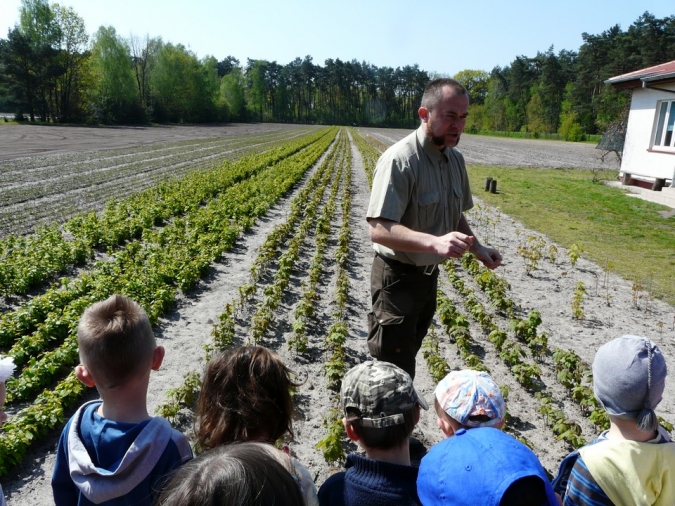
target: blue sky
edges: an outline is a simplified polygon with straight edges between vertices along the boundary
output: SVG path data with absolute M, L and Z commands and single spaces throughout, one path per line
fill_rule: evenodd
M 498 0 L 430 0 L 423 2 L 395 0 L 382 1 L 366 0 L 288 0 L 284 1 L 262 0 L 235 1 L 229 0 L 60 0 L 62 5 L 71 6 L 84 20 L 90 36 L 102 25 L 114 27 L 121 36 L 160 36 L 166 42 L 185 45 L 200 57 L 213 54 L 219 61 L 230 54 L 245 64 L 247 58 L 270 60 L 284 65 L 297 57 L 312 56 L 315 64 L 323 65 L 327 58 L 364 61 L 380 67 L 387 66 L 396 67 L 418 63 L 422 70 L 452 75 L 464 69 L 489 70 L 496 66 L 506 66 L 521 54 L 530 58 L 552 46 L 556 54 L 563 49 L 577 51 L 582 43 L 581 33 L 598 34 L 617 24 L 625 31 L 645 10 L 660 18 L 675 15 L 675 2 L 671 0 L 570 0 L 552 2 L 524 0 L 506 2 Z M 20 0 L 0 0 L 0 37 L 5 38 L 10 27 L 17 23 Z

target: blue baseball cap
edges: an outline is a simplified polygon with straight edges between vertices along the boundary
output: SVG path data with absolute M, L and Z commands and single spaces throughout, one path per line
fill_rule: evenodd
M 417 485 L 419 498 L 423 506 L 498 506 L 509 486 L 517 480 L 532 476 L 540 478 L 544 486 L 547 501 L 545 505 L 558 506 L 558 500 L 548 480 L 546 473 L 537 457 L 529 448 L 501 430 L 487 427 L 460 429 L 454 435 L 433 446 L 422 460 L 419 470 Z

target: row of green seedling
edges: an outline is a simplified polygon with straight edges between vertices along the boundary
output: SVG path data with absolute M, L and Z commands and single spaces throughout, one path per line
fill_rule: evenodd
M 268 235 L 251 268 L 252 283 L 239 287 L 239 293 L 243 296 L 240 300 L 227 303 L 224 310 L 218 317 L 218 322 L 213 325 L 212 332 L 212 342 L 205 346 L 206 358 L 207 362 L 213 353 L 223 351 L 234 344 L 235 334 L 235 313 L 241 309 L 257 290 L 257 283 L 261 274 L 276 255 L 277 250 L 290 234 L 304 213 L 307 203 L 315 201 L 313 196 L 323 192 L 319 186 L 330 172 L 329 170 L 336 155 L 337 149 L 332 148 L 320 166 L 309 179 L 290 204 L 291 211 L 283 224 L 277 226 Z M 157 414 L 173 422 L 182 409 L 192 407 L 201 386 L 200 373 L 196 371 L 190 371 L 184 374 L 184 380 L 182 384 L 167 391 L 166 396 L 167 400 L 158 406 Z
M 376 163 L 381 153 L 370 144 L 361 136 L 359 132 L 354 129 L 350 129 L 354 142 L 361 156 L 364 169 L 368 182 L 370 188 L 372 185 L 373 174 L 375 169 Z
M 329 241 L 332 223 L 336 208 L 336 200 L 347 161 L 344 156 L 341 160 L 339 171 L 331 187 L 331 192 L 327 203 L 324 207 L 315 227 L 315 238 L 316 248 L 310 264 L 308 277 L 303 281 L 301 298 L 294 310 L 294 320 L 292 326 L 293 333 L 288 342 L 289 348 L 301 353 L 307 351 L 308 341 L 307 331 L 315 312 L 315 306 L 319 297 L 317 290 L 323 274 L 325 252 Z M 349 149 L 349 143 L 344 148 Z
M 527 389 L 533 392 L 540 403 L 538 410 L 543 416 L 546 424 L 551 428 L 557 439 L 565 441 L 574 449 L 585 444 L 585 440 L 581 434 L 582 430 L 580 425 L 566 416 L 563 410 L 555 406 L 555 402 L 541 380 L 541 370 L 537 365 L 525 363 L 521 358 L 526 356 L 526 352 L 516 340 L 509 339 L 506 331 L 491 323 L 489 326 L 483 324 L 484 329 L 490 329 L 488 337 L 499 353 L 500 358 L 507 364 L 517 381 Z M 537 311 L 532 311 L 525 320 L 510 319 L 510 324 L 516 338 L 521 341 L 526 343 L 530 348 L 533 358 L 540 360 L 549 352 L 545 342 L 541 347 L 542 340 L 537 338 L 536 328 L 541 323 L 541 319 Z M 461 279 L 451 272 L 451 281 L 455 287 L 463 293 L 470 304 L 478 304 L 477 299 L 470 289 L 466 287 Z
M 346 170 L 341 202 L 342 218 L 335 258 L 337 265 L 337 271 L 334 300 L 336 308 L 333 317 L 333 323 L 329 329 L 325 340 L 326 350 L 330 355 L 328 361 L 324 366 L 324 373 L 330 389 L 338 392 L 346 370 L 345 354 L 345 346 L 349 333 L 348 326 L 344 317 L 349 294 L 350 285 L 346 270 L 349 260 L 349 245 L 351 238 L 350 224 L 351 204 L 351 182 L 352 178 L 351 163 L 351 152 L 347 150 L 347 156 L 345 160 Z M 316 444 L 316 448 L 320 450 L 328 463 L 342 461 L 345 457 L 342 441 L 343 434 L 342 417 L 339 396 L 337 392 L 333 397 L 333 405 L 324 418 L 323 423 L 326 428 L 326 435 Z
M 47 314 L 44 322 L 38 324 L 35 331 L 18 339 L 8 353 L 20 366 L 43 351 L 46 355 L 32 364 L 28 374 L 8 382 L 8 402 L 15 397 L 24 399 L 37 389 L 48 384 L 61 362 L 67 367 L 71 361 L 76 359 L 76 346 L 73 340 L 73 321 L 91 301 L 104 299 L 112 293 L 124 293 L 143 304 L 153 323 L 173 302 L 176 288 L 186 291 L 204 274 L 210 263 L 232 245 L 240 230 L 247 227 L 251 219 L 265 212 L 272 203 L 277 188 L 270 188 L 271 182 L 281 188 L 287 188 L 299 178 L 327 146 L 318 145 L 312 150 L 308 150 L 296 160 L 287 159 L 279 170 L 270 175 L 264 170 L 265 179 L 258 175 L 233 186 L 206 205 L 172 221 L 169 225 L 147 232 L 144 242 L 134 241 L 120 249 L 112 262 L 97 262 L 92 270 L 62 287 L 63 299 L 69 301 L 64 308 Z M 64 343 L 52 353 L 46 351 L 50 345 Z
M 211 170 L 195 172 L 180 179 L 164 183 L 138 193 L 133 197 L 119 202 L 109 201 L 100 214 L 94 213 L 83 214 L 68 221 L 63 228 L 53 225 L 39 230 L 35 235 L 24 237 L 9 236 L 0 242 L 0 294 L 22 294 L 73 266 L 81 265 L 94 256 L 95 249 L 104 250 L 117 247 L 125 241 L 141 237 L 143 231 L 162 224 L 173 217 L 188 212 L 224 191 L 230 186 L 248 178 L 264 168 L 279 162 L 305 148 L 328 133 L 324 130 L 261 154 L 246 157 L 236 162 L 225 162 Z
M 137 296 L 139 291 L 145 290 L 146 277 L 165 277 L 165 286 L 156 291 L 155 297 L 172 300 L 176 290 L 171 285 L 175 283 L 182 289 L 190 287 L 195 282 L 194 275 L 205 272 L 208 267 L 208 259 L 199 256 L 202 250 L 210 250 L 213 262 L 232 245 L 239 231 L 249 227 L 255 218 L 263 213 L 291 187 L 318 158 L 333 140 L 328 138 L 308 150 L 294 161 L 289 160 L 265 170 L 248 180 L 235 185 L 203 208 L 200 218 L 175 220 L 172 225 L 180 234 L 174 235 L 167 232 L 167 227 L 156 232 L 158 242 L 132 243 L 135 249 L 127 253 L 131 256 L 138 256 L 142 261 L 131 277 L 121 286 L 113 284 L 114 291 L 137 299 L 148 311 L 149 316 L 155 321 L 158 315 L 151 310 L 160 308 L 155 300 Z M 7 466 L 18 462 L 25 453 L 29 444 L 64 421 L 46 411 L 43 417 L 37 417 L 40 423 L 30 425 L 30 431 L 26 431 L 25 418 L 40 408 L 35 405 L 21 411 L 12 417 L 0 439 L 0 473 L 6 472 Z M 39 359 L 32 359 L 17 379 L 12 392 L 8 381 L 8 390 L 15 395 L 19 390 L 35 391 L 51 382 L 60 373 L 67 372 L 78 360 L 74 329 L 59 348 L 43 354 Z M 183 268 L 174 274 L 174 279 L 168 279 L 165 269 L 169 263 L 167 257 L 178 246 L 177 237 L 191 241 L 179 248 Z M 67 405 L 74 403 L 82 390 L 62 387 L 72 382 L 72 372 L 66 379 L 57 384 L 54 390 L 60 392 L 62 402 Z M 103 268 L 110 267 L 110 272 L 120 275 L 125 273 L 113 271 L 116 261 L 101 265 L 111 284 L 116 280 Z M 171 305 L 163 302 L 165 311 Z M 221 223 L 219 232 L 213 231 Z
M 278 249 L 290 238 L 292 232 L 302 218 L 306 204 L 312 201 L 321 181 L 329 174 L 338 151 L 334 146 L 318 168 L 299 192 L 297 196 L 293 198 L 290 204 L 291 211 L 284 222 L 276 226 L 268 235 L 264 243 L 259 250 L 251 268 L 251 282 L 240 286 L 238 290 L 239 300 L 228 303 L 213 327 L 212 333 L 216 349 L 225 349 L 233 343 L 235 336 L 235 317 L 254 296 L 258 289 L 258 282 L 262 273 L 266 271 L 277 254 Z
M 321 181 L 312 199 L 304 206 L 303 218 L 291 240 L 287 243 L 285 252 L 278 259 L 278 267 L 271 284 L 264 288 L 264 299 L 259 303 L 256 311 L 252 318 L 250 333 L 251 339 L 254 344 L 258 344 L 268 331 L 273 321 L 281 299 L 288 285 L 295 266 L 306 238 L 316 221 L 316 215 L 331 178 L 336 177 L 336 171 L 328 170 Z M 333 169 L 333 161 L 331 161 L 329 169 Z

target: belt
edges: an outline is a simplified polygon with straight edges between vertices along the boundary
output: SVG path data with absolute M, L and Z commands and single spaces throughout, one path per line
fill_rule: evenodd
M 433 274 L 437 269 L 438 264 L 431 264 L 424 266 L 417 266 L 412 264 L 408 264 L 403 262 L 386 257 L 376 252 L 376 256 L 380 258 L 390 267 L 394 270 L 405 272 L 413 272 L 429 276 Z

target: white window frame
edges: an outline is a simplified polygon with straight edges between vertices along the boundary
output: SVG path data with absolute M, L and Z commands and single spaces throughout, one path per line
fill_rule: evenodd
M 655 115 L 654 132 L 652 139 L 652 148 L 658 150 L 672 151 L 675 152 L 675 100 L 659 100 L 656 105 Z

